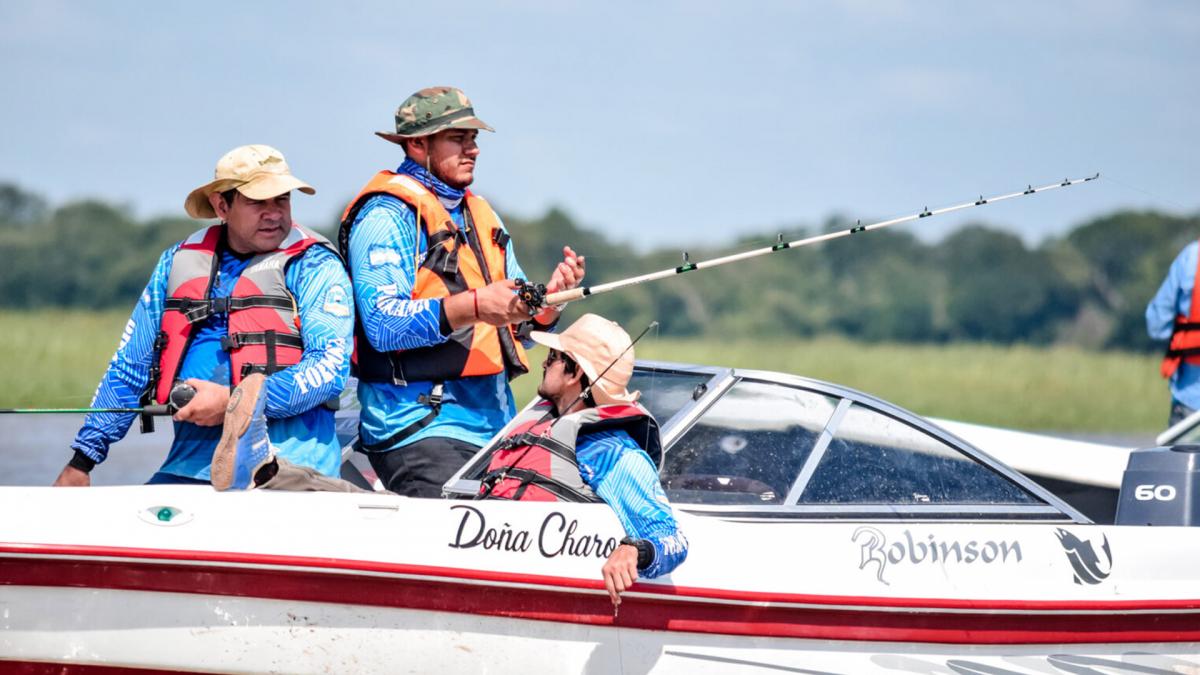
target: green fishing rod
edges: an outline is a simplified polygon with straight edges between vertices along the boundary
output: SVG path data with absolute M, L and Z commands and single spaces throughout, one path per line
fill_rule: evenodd
M 170 416 L 185 406 L 194 398 L 196 391 L 193 386 L 183 383 L 177 383 L 170 393 L 168 403 L 135 408 L 10 408 L 0 409 L 0 414 L 81 414 L 104 413 L 132 413 L 147 416 Z

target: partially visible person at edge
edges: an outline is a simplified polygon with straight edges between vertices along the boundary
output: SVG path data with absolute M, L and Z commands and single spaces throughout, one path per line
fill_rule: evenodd
M 468 98 L 455 87 L 434 87 L 416 92 L 400 105 L 395 116 L 396 133 L 376 132 L 380 137 L 403 146 L 406 158 L 396 171 L 378 172 L 343 212 L 338 246 L 349 267 L 357 310 L 355 372 L 359 379 L 358 398 L 361 404 L 360 438 L 372 466 L 387 489 L 410 497 L 439 497 L 442 484 L 513 417 L 516 411 L 508 380 L 529 371 L 522 338 L 530 329 L 552 329 L 560 311 L 549 307 L 531 318 L 525 304 L 514 294 L 515 280 L 525 278 L 501 220 L 485 200 L 469 191 L 480 150 L 476 138 L 480 130 L 493 130 L 476 116 Z M 566 246 L 547 287 L 551 291 L 574 288 L 584 276 L 584 258 Z
M 1161 366 L 1161 374 L 1168 379 L 1172 398 L 1168 426 L 1174 425 L 1200 408 L 1200 304 L 1195 296 L 1198 267 L 1200 263 L 1200 242 L 1193 241 L 1183 248 L 1172 263 L 1162 284 L 1147 306 L 1146 321 L 1149 338 L 1156 340 L 1169 340 L 1167 351 Z
M 314 189 L 292 175 L 281 152 L 264 144 L 235 148 L 218 161 L 214 180 L 191 192 L 184 203 L 187 214 L 196 219 L 220 218 L 221 223 L 204 228 L 162 253 L 94 397 L 92 406 L 120 408 L 167 402 L 170 390 L 181 380 L 197 390 L 193 399 L 174 414 L 174 440 L 164 463 L 148 483 L 209 483 L 212 458 L 223 428 L 232 386 L 244 381 L 263 390 L 270 437 L 282 457 L 335 476 L 341 463 L 332 410 L 322 404 L 340 394 L 348 378 L 352 346 L 353 304 L 350 283 L 338 255 L 326 239 L 292 222 L 290 200 L 293 189 L 313 195 Z M 59 486 L 89 486 L 91 469 L 106 458 L 110 445 L 124 437 L 137 414 L 89 414 L 72 445 L 75 453 L 54 483 Z
M 662 456 L 658 425 L 648 411 L 637 403 L 639 393 L 626 390 L 635 364 L 630 336 L 617 324 L 594 314 L 586 314 L 559 335 L 534 331 L 530 339 L 550 348 L 537 394 L 543 399 L 516 419 L 493 451 L 481 482 L 480 498 L 540 501 L 605 502 L 613 509 L 626 534 L 602 567 L 602 578 L 614 604 L 639 576 L 653 578 L 670 573 L 687 558 L 688 543 L 677 524 L 656 472 Z M 223 442 L 213 462 L 237 467 L 234 487 L 319 491 L 367 492 L 345 481 L 326 477 L 272 455 L 260 404 L 242 440 Z

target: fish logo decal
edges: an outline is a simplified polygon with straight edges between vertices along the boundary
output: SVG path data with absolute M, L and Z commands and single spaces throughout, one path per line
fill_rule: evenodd
M 1102 562 L 1092 542 L 1086 539 L 1082 540 L 1063 528 L 1056 528 L 1056 535 L 1074 571 L 1074 582 L 1080 585 L 1084 584 L 1093 585 L 1101 583 L 1112 573 L 1112 557 L 1110 545 L 1105 534 L 1100 549 L 1106 559 Z

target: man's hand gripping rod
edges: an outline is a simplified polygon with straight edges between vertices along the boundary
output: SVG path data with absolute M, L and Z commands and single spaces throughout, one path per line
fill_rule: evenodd
M 823 234 L 784 243 L 780 234 L 778 243 L 771 246 L 729 255 L 695 263 L 689 262 L 685 252 L 683 265 L 639 276 L 593 286 L 584 286 L 547 294 L 544 285 L 518 281 L 518 295 L 529 307 L 532 314 L 549 305 L 558 305 L 615 290 L 684 273 L 753 258 L 791 248 L 797 248 L 863 232 L 1019 197 L 1091 181 L 1099 178 L 1100 173 L 1079 179 L 1069 179 L 1035 188 L 1030 184 L 1025 190 L 986 198 L 980 196 L 977 200 L 933 210 L 926 208 L 918 213 L 865 225 L 860 221 L 852 228 Z

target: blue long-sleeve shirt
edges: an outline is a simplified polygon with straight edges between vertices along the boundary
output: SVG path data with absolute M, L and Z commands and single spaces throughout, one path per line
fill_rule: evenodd
M 340 393 L 349 377 L 354 315 L 350 284 L 339 258 L 325 247 L 313 246 L 289 266 L 284 280 L 296 300 L 304 346 L 301 362 L 267 377 L 265 387 L 269 435 L 280 456 L 330 475 L 337 475 L 341 453 L 334 426 L 333 412 L 321 404 Z M 136 407 L 148 381 L 154 341 L 160 325 L 173 256 L 179 247 L 178 243 L 163 253 L 125 328 L 119 346 L 101 380 L 92 403 L 93 407 Z M 220 339 L 227 334 L 227 314 L 215 314 L 193 329 L 195 333 L 177 375 L 178 379 L 198 378 L 226 385 L 230 383 L 230 358 L 220 345 Z M 203 427 L 190 423 L 174 422 L 175 438 L 159 473 L 209 481 L 212 453 L 221 435 L 221 426 Z M 71 446 L 98 463 L 106 458 L 111 444 L 123 438 L 137 415 L 100 413 L 88 416 Z M 212 292 L 212 297 L 227 297 L 251 258 L 224 250 L 219 253 L 219 275 Z
M 396 197 L 381 194 L 368 198 L 352 225 L 348 254 L 355 300 L 364 334 L 374 348 L 382 352 L 438 345 L 449 338 L 440 329 L 442 299 L 412 299 L 418 265 L 428 251 L 428 241 L 413 209 Z M 441 411 L 429 425 L 402 441 L 404 446 L 429 437 L 449 437 L 481 447 L 511 419 L 517 410 L 504 373 L 445 381 Z M 360 432 L 365 445 L 379 444 L 428 415 L 430 407 L 419 399 L 429 394 L 432 382 L 409 381 L 405 386 L 359 381 L 358 398 L 361 405 Z M 448 186 L 408 159 L 396 171 L 412 175 L 434 191 L 458 227 L 464 227 L 463 192 Z M 510 241 L 506 247 L 506 278 L 525 278 Z
M 1147 306 L 1145 315 L 1149 338 L 1157 340 L 1170 340 L 1176 316 L 1190 316 L 1192 292 L 1195 285 L 1200 242 L 1193 242 L 1184 247 L 1172 263 L 1162 284 Z M 1200 368 L 1183 361 L 1170 379 L 1169 388 L 1174 399 L 1193 409 L 1200 409 Z
M 642 577 L 653 578 L 670 573 L 687 558 L 688 543 L 678 526 L 651 459 L 626 431 L 609 430 L 579 436 L 576 443 L 576 458 L 583 481 L 613 509 L 628 536 L 650 541 L 656 554 L 647 568 L 638 572 Z

